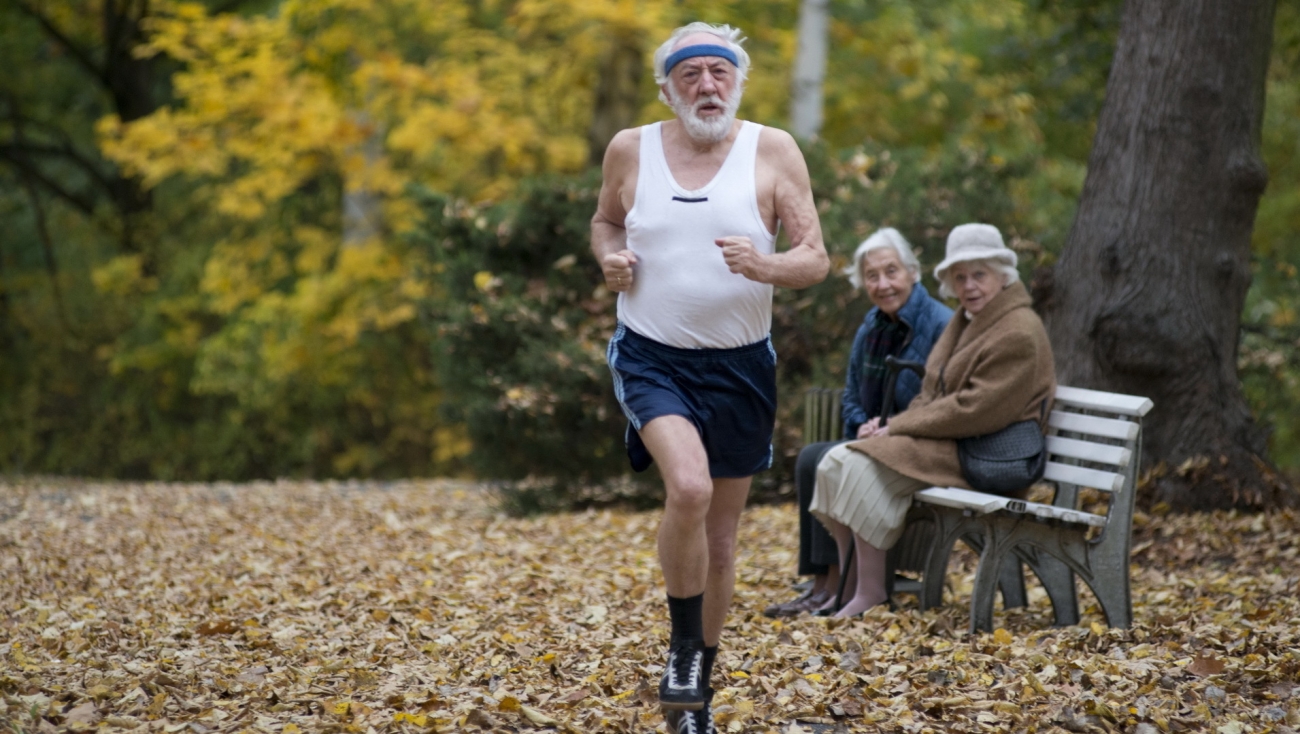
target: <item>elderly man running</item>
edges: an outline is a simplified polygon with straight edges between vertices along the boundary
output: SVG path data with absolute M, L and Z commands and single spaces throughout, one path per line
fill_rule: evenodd
M 618 294 L 618 328 L 607 349 L 617 397 L 629 422 L 625 440 L 632 467 L 640 472 L 656 461 L 666 487 L 666 507 L 658 535 L 658 552 L 666 587 L 672 632 L 666 667 L 659 689 L 661 706 L 673 732 L 712 732 L 710 673 L 733 592 L 735 537 L 753 475 L 771 465 L 775 406 L 775 354 L 769 337 L 773 287 L 803 288 L 824 280 L 829 267 L 804 159 L 789 133 L 735 119 L 749 63 L 738 29 L 695 22 L 676 30 L 654 55 L 660 98 L 674 110 L 675 119 L 619 132 L 606 150 L 598 208 L 592 222 L 592 249 L 603 270 L 606 286 Z M 777 226 L 784 226 L 792 243 L 788 251 L 775 252 Z

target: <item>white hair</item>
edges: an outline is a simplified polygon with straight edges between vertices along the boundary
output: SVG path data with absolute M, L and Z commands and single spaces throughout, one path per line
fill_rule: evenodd
M 672 107 L 672 101 L 664 94 L 662 87 L 669 82 L 668 72 L 664 67 L 665 63 L 678 41 L 686 36 L 697 33 L 707 33 L 718 37 L 723 45 L 731 49 L 737 57 L 737 78 L 741 85 L 745 81 L 751 58 L 741 45 L 746 40 L 741 31 L 728 25 L 715 25 L 697 21 L 676 29 L 666 41 L 657 48 L 654 54 L 654 76 L 656 84 L 661 87 L 659 94 L 659 100 Z
M 914 283 L 919 283 L 922 278 L 921 266 L 911 247 L 902 234 L 893 228 L 882 228 L 871 235 L 860 244 L 855 251 L 850 265 L 844 269 L 843 274 L 847 275 L 853 286 L 858 289 L 863 287 L 861 275 L 861 263 L 867 253 L 873 250 L 890 247 L 896 251 L 901 262 L 912 274 Z
M 1019 273 L 1016 267 L 1002 260 L 988 258 L 959 261 L 969 266 L 983 265 L 993 272 L 1003 275 L 1003 289 L 1020 280 Z M 953 278 L 951 265 L 949 266 L 940 279 L 939 294 L 941 298 L 954 299 L 959 298 L 952 283 Z

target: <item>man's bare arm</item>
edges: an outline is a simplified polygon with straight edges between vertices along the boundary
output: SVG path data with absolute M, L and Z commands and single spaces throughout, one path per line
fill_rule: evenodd
M 593 254 L 601 266 L 608 288 L 613 291 L 626 291 L 632 287 L 636 257 L 627 247 L 627 235 L 625 224 L 628 198 L 623 190 L 629 178 L 634 182 L 639 142 L 636 130 L 623 130 L 607 146 L 602 168 L 602 184 L 596 211 L 591 223 L 591 246 Z
M 790 239 L 791 247 L 772 256 L 774 272 L 769 282 L 777 286 L 798 289 L 808 287 L 824 280 L 829 270 L 829 258 L 825 249 L 819 219 L 811 189 L 811 182 L 806 162 L 793 137 L 781 130 L 769 130 L 773 134 L 770 148 L 775 155 L 773 159 L 777 173 L 775 196 L 775 203 L 778 220 Z
M 760 183 L 760 190 L 771 192 L 758 203 L 766 221 L 770 217 L 785 228 L 792 244 L 787 251 L 764 255 L 755 249 L 749 238 L 741 236 L 719 238 L 714 242 L 720 247 L 730 270 L 754 281 L 792 288 L 804 288 L 822 281 L 829 270 L 829 259 L 825 251 L 806 164 L 797 145 L 789 134 L 777 129 L 767 128 L 761 133 L 759 153 L 763 177 L 771 181 L 770 188 Z

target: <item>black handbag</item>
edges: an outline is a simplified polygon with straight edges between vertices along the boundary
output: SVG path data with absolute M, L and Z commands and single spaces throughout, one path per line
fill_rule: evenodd
M 977 491 L 1005 496 L 1019 494 L 1041 479 L 1044 474 L 1047 456 L 1045 440 L 1039 420 L 1026 420 L 1014 423 L 995 432 L 979 436 L 957 439 L 957 452 L 963 476 L 971 487 Z M 1042 405 L 1042 413 L 1046 412 L 1046 398 Z

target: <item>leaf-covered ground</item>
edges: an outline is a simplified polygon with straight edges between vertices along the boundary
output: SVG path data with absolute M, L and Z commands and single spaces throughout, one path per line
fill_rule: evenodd
M 13 731 L 112 730 L 208 732 L 419 731 L 662 731 L 653 696 L 668 627 L 653 545 L 658 513 L 595 512 L 513 520 L 497 515 L 482 490 L 456 483 L 346 484 L 142 485 L 27 480 L 0 485 L 0 721 Z M 736 603 L 715 676 L 721 731 L 1047 732 L 1290 732 L 1300 725 L 1300 521 L 1296 514 L 1139 517 L 1133 565 L 1135 624 L 1131 631 L 1106 629 L 1087 593 L 1085 618 L 1078 627 L 1053 629 L 1042 591 L 1031 589 L 1031 607 L 999 614 L 994 634 L 966 635 L 972 558 L 960 557 L 944 609 L 922 613 L 903 595 L 897 613 L 877 609 L 864 620 L 845 623 L 811 618 L 780 622 L 763 618 L 761 608 L 790 596 L 797 519 L 791 506 L 751 507 L 743 523 Z

